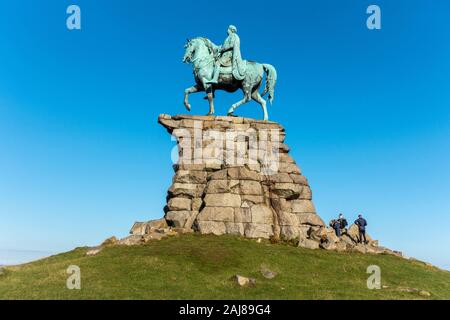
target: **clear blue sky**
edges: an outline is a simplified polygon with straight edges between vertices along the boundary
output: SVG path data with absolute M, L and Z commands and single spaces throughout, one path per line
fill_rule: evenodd
M 274 107 L 268 108 L 271 119 L 285 125 L 292 154 L 310 181 L 316 206 L 320 215 L 327 221 L 342 211 L 351 221 L 361 211 L 369 221 L 369 232 L 383 244 L 450 269 L 450 30 L 448 1 L 383 0 L 246 1 L 209 2 L 200 6 L 184 1 L 105 1 L 71 0 L 48 1 L 17 0 L 0 2 L 0 249 L 60 252 L 78 246 L 97 244 L 110 235 L 125 236 L 134 221 L 162 217 L 166 193 L 172 178 L 170 151 L 173 145 L 165 130 L 156 123 L 159 113 L 185 113 L 182 101 L 184 88 L 193 84 L 191 67 L 180 62 L 186 37 L 205 36 L 220 44 L 225 39 L 227 26 L 231 23 L 238 27 L 244 58 L 274 64 L 279 74 Z M 376 3 L 382 8 L 382 31 L 369 31 L 366 27 L 366 7 Z M 65 24 L 68 4 L 78 4 L 82 11 L 82 31 L 68 31 Z M 239 94 L 217 93 L 216 112 L 224 114 L 231 103 L 241 98 Z M 238 109 L 239 115 L 262 118 L 260 107 L 252 102 Z M 207 104 L 200 95 L 191 97 L 194 114 L 206 114 Z

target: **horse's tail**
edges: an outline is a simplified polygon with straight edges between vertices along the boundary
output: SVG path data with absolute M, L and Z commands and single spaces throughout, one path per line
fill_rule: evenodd
M 262 95 L 263 96 L 268 93 L 269 93 L 268 99 L 271 104 L 273 103 L 275 86 L 277 79 L 277 74 L 276 70 L 272 65 L 268 64 L 262 64 L 264 70 L 266 74 L 266 84 L 264 89 Z

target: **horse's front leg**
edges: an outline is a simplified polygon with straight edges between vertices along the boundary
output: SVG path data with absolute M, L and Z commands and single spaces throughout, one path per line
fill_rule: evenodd
M 190 87 L 186 89 L 185 88 L 184 94 L 185 92 L 184 100 L 184 104 L 187 110 L 190 111 L 191 109 L 191 105 L 189 103 L 188 98 L 189 94 L 199 92 L 200 90 L 198 86 L 197 85 L 193 85 L 195 86 Z
M 209 113 L 206 115 L 213 115 L 215 111 L 214 107 L 213 94 L 214 93 L 210 92 L 206 95 L 208 96 L 209 106 Z

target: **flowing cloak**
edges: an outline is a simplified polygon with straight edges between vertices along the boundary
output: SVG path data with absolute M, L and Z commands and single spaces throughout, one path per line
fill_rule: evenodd
M 232 72 L 234 77 L 238 80 L 243 80 L 245 76 L 246 62 L 242 60 L 240 48 L 240 39 L 238 35 L 232 32 L 226 39 L 222 48 L 222 54 L 220 60 L 221 66 L 232 66 Z

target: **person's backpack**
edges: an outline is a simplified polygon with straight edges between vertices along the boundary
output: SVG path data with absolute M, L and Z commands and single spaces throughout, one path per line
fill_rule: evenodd
M 330 227 L 334 228 L 336 221 L 335 219 L 332 219 L 329 224 Z
M 342 218 L 340 222 L 341 228 L 345 228 L 348 224 L 347 220 L 344 218 L 343 219 Z

